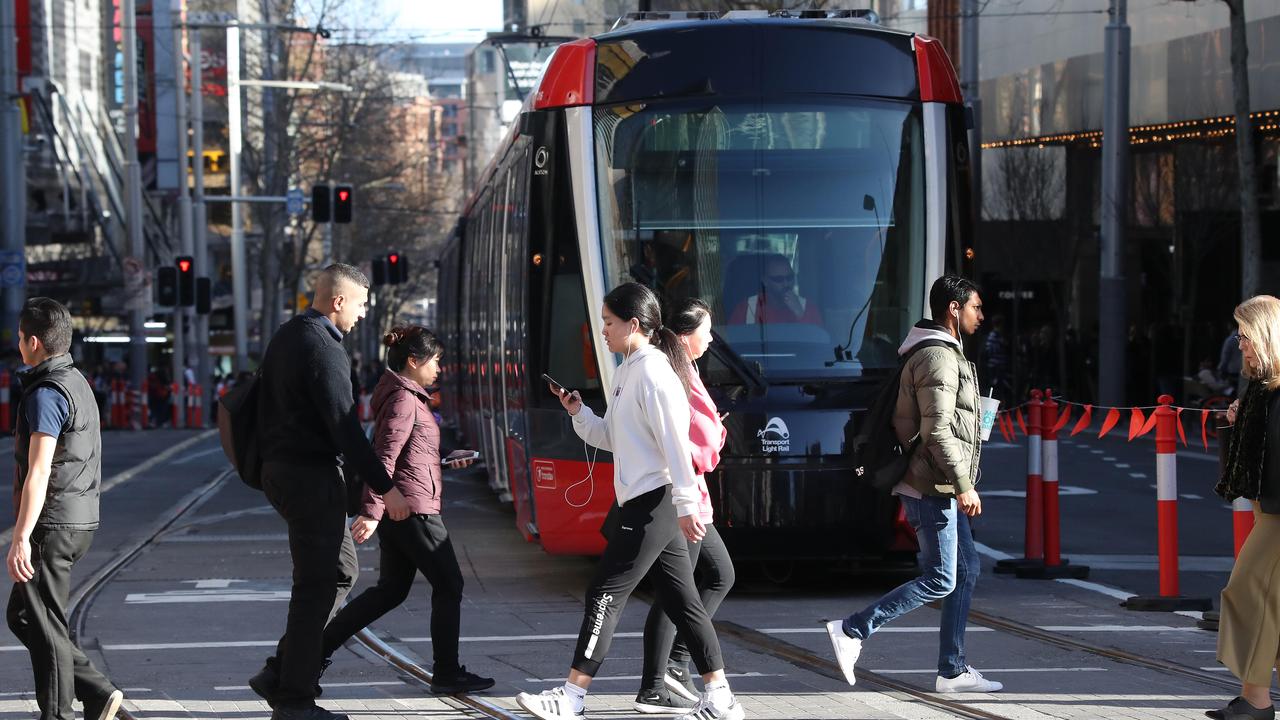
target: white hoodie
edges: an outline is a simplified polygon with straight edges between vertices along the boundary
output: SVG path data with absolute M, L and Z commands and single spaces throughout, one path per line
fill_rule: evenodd
M 680 517 L 697 513 L 700 494 L 693 468 L 691 449 L 689 445 L 690 403 L 683 386 L 664 353 L 650 344 L 630 354 L 617 371 L 610 401 L 603 420 L 584 404 L 573 418 L 574 430 L 586 443 L 614 453 L 614 490 L 619 505 L 647 492 L 672 484 L 672 499 Z

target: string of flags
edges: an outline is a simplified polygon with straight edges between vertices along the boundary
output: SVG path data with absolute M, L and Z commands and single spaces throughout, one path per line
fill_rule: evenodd
M 1154 411 L 1158 406 L 1136 406 L 1125 408 L 1078 403 L 1058 398 L 1052 398 L 1061 408 L 1053 432 L 1060 432 L 1071 422 L 1073 413 L 1076 408 L 1082 409 L 1069 434 L 1071 438 L 1091 428 L 1095 410 L 1106 413 L 1097 435 L 1100 440 L 1114 430 L 1123 419 L 1126 412 L 1129 416 L 1127 438 L 1130 442 L 1148 434 L 1155 428 L 1157 416 Z M 1013 442 L 1019 433 L 1028 436 L 1027 420 L 1022 410 L 1031 404 L 1028 402 L 996 413 L 996 426 L 1007 442 Z M 1213 413 L 1223 411 L 1216 409 L 1169 406 L 1176 413 L 1178 437 L 1184 447 L 1189 445 L 1182 417 L 1184 410 L 1189 411 L 1189 415 L 1199 414 L 1199 427 L 1203 448 L 1208 451 L 1209 421 Z

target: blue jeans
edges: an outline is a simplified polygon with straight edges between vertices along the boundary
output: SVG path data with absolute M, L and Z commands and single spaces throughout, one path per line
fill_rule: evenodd
M 974 544 L 968 516 L 958 511 L 954 498 L 928 496 L 921 499 L 899 496 L 908 520 L 915 531 L 920 548 L 919 559 L 923 572 L 920 576 L 896 588 L 865 609 L 846 618 L 842 627 L 849 636 L 865 640 L 886 623 L 934 600 L 942 600 L 938 673 L 946 678 L 954 677 L 966 671 L 967 665 L 964 655 L 964 636 L 972 595 L 981 567 Z

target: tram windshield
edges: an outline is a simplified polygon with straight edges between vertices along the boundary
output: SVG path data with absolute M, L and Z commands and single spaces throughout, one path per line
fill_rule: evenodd
M 600 223 L 608 284 L 636 281 L 655 289 L 666 304 L 695 295 L 712 307 L 714 329 L 736 357 L 729 365 L 712 361 L 708 368 L 711 382 L 739 382 L 742 363 L 769 382 L 796 382 L 880 374 L 896 366 L 896 347 L 922 312 L 925 247 L 924 157 L 920 113 L 908 104 L 858 99 L 749 104 L 669 102 L 600 107 L 594 109 Z

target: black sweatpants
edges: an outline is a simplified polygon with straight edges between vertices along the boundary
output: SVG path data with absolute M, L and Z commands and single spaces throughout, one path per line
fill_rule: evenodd
M 314 705 L 315 689 L 324 656 L 322 638 L 324 629 L 354 584 L 358 574 L 358 564 L 345 513 L 346 489 L 341 469 L 335 466 L 300 466 L 295 464 L 264 462 L 262 474 L 263 490 L 271 504 L 286 522 L 293 568 L 292 587 L 285 632 L 278 644 L 276 654 L 279 682 L 274 698 L 275 704 L 282 707 L 308 707 Z
M 87 552 L 92 542 L 94 531 L 46 529 L 37 527 L 31 537 L 32 554 L 31 561 L 35 574 L 31 580 L 13 585 L 6 613 L 9 628 L 29 652 L 34 676 L 36 701 L 41 711 L 40 720 L 75 720 L 71 702 L 78 697 L 82 702 L 101 703 L 116 689 L 72 641 L 69 634 L 68 615 L 70 580 L 73 565 Z
M 435 673 L 449 673 L 458 670 L 460 611 L 464 581 L 451 540 L 440 516 L 416 514 L 399 523 L 384 517 L 378 526 L 380 561 L 379 577 L 376 585 L 366 590 L 340 610 L 324 630 L 324 656 L 328 657 L 352 636 L 404 602 L 410 593 L 416 573 L 420 571 L 432 586 L 431 634 Z
M 643 638 L 644 650 L 642 689 L 661 688 L 668 661 L 683 665 L 691 659 L 687 645 L 664 609 L 661 584 L 656 582 L 656 568 L 649 573 L 654 586 L 655 600 L 646 619 Z M 713 616 L 734 584 L 736 574 L 726 546 L 713 524 L 707 524 L 705 537 L 699 542 L 687 542 L 691 565 L 697 572 L 695 579 L 701 602 L 708 616 Z
M 586 606 L 572 668 L 594 677 L 608 652 L 617 623 L 629 597 L 643 577 L 653 568 L 655 585 L 660 588 L 664 609 L 687 642 L 695 664 L 702 674 L 723 669 L 721 650 L 709 617 L 700 600 L 694 582 L 686 539 L 680 531 L 669 484 L 629 500 L 617 510 L 617 521 L 586 596 Z

